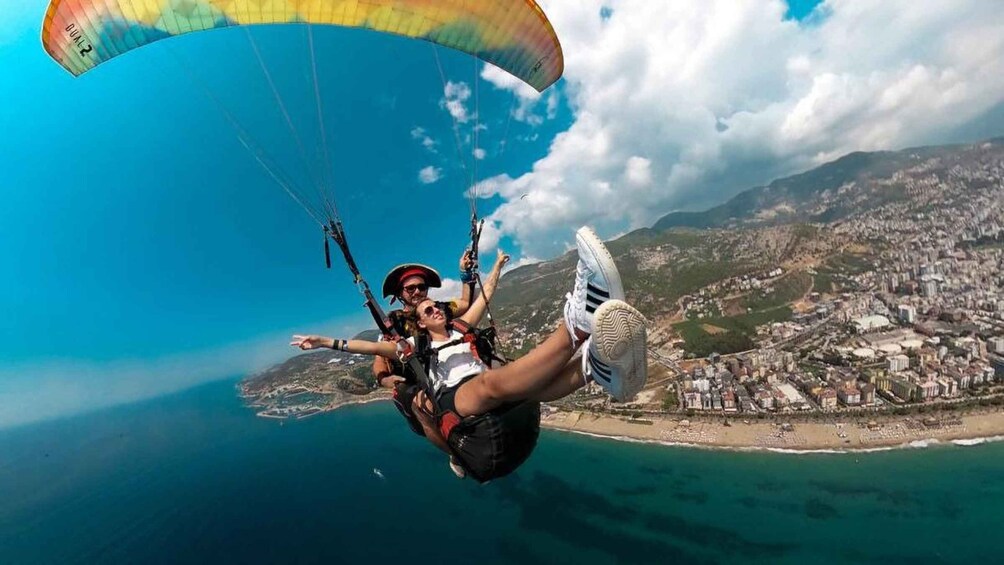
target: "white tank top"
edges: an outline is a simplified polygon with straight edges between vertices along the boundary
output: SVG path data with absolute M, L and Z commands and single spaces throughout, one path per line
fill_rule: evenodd
M 435 368 L 434 373 L 429 375 L 434 382 L 434 387 L 437 391 L 444 387 L 449 388 L 456 386 L 467 377 L 479 374 L 485 371 L 489 368 L 474 356 L 471 349 L 471 343 L 461 342 L 438 351 L 438 362 L 433 364 Z M 449 339 L 444 341 L 431 341 L 431 347 L 435 349 L 453 341 L 462 339 L 464 334 L 455 330 L 451 330 Z M 414 346 L 416 338 L 412 337 L 407 340 Z

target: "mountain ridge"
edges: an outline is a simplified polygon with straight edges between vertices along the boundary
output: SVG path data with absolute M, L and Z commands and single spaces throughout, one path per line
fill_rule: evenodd
M 856 151 L 803 172 L 773 180 L 766 185 L 752 187 L 740 192 L 725 202 L 702 211 L 670 212 L 652 224 L 652 229 L 659 231 L 675 227 L 708 228 L 725 227 L 736 222 L 750 219 L 753 212 L 781 204 L 786 197 L 797 202 L 806 200 L 828 190 L 835 190 L 850 182 L 865 181 L 887 177 L 906 166 L 909 162 L 933 157 L 956 150 L 982 146 L 986 144 L 1004 145 L 1004 137 L 998 137 L 973 144 L 960 144 L 921 146 L 894 151 L 885 150 L 870 152 Z M 806 216 L 799 218 L 804 221 L 822 220 L 827 221 L 831 218 Z

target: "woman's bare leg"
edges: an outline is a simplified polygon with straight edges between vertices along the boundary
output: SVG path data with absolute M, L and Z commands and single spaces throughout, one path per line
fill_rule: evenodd
M 563 398 L 571 394 L 585 385 L 585 381 L 582 371 L 582 364 L 580 358 L 576 358 L 569 361 L 565 366 L 549 383 L 546 387 L 532 395 L 530 400 L 541 402 L 549 402 Z
M 501 368 L 489 370 L 461 385 L 455 396 L 455 405 L 459 416 L 479 414 L 492 410 L 505 402 L 521 400 L 529 398 L 550 385 L 556 375 L 560 374 L 575 352 L 570 335 L 563 322 L 547 339 L 524 356 Z

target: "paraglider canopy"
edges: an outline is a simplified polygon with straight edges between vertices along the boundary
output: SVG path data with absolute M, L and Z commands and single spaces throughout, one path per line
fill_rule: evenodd
M 463 51 L 503 69 L 540 91 L 554 83 L 563 72 L 562 51 L 555 32 L 540 7 L 532 0 L 319 0 L 176 0 L 156 2 L 148 0 L 52 0 L 47 11 L 42 31 L 42 42 L 49 55 L 76 77 L 100 64 L 129 51 L 162 39 L 191 32 L 242 25 L 305 23 L 361 28 L 419 39 Z

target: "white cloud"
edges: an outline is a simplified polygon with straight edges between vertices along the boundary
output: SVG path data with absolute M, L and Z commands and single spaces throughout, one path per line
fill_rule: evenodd
M 419 181 L 424 184 L 431 184 L 437 182 L 441 177 L 442 170 L 440 168 L 430 165 L 421 169 L 418 174 Z
M 486 151 L 482 148 L 475 148 L 473 151 L 473 155 L 475 159 L 480 160 L 481 160 L 485 159 L 486 153 Z
M 418 140 L 424 148 L 433 153 L 438 153 L 437 147 L 439 142 L 427 134 L 425 129 L 421 127 L 415 127 L 410 132 L 412 139 Z
M 563 45 L 566 70 L 560 92 L 575 121 L 555 137 L 547 153 L 526 174 L 491 178 L 486 193 L 501 196 L 504 202 L 490 216 L 503 236 L 513 236 L 527 255 L 547 258 L 562 250 L 578 224 L 593 223 L 604 236 L 647 225 L 672 209 L 702 209 L 723 201 L 740 190 L 812 167 L 851 151 L 889 149 L 943 141 L 946 134 L 963 135 L 962 125 L 980 124 L 986 115 L 1004 120 L 994 108 L 1004 104 L 1004 15 L 998 3 L 979 0 L 946 0 L 937 2 L 828 0 L 805 25 L 784 18 L 787 6 L 782 0 L 739 2 L 732 0 L 657 2 L 646 0 L 542 1 Z M 528 123 L 536 105 L 547 99 L 546 116 L 556 112 L 558 101 L 535 95 L 503 72 L 487 67 L 481 76 L 499 87 L 514 89 Z M 599 16 L 603 6 L 610 8 L 607 20 Z
M 560 100 L 561 100 L 558 89 L 552 89 L 549 93 L 546 105 L 546 116 L 548 120 L 553 119 L 557 116 Z
M 545 96 L 538 92 L 532 87 L 504 71 L 491 65 L 485 65 L 480 75 L 482 79 L 492 84 L 497 88 L 513 91 L 515 98 L 511 111 L 513 119 L 519 122 L 523 122 L 535 127 L 541 125 L 545 118 L 534 111 L 541 100 L 545 100 Z M 552 120 L 556 115 L 558 104 L 560 100 L 556 88 L 550 90 L 546 98 L 546 116 Z
M 429 288 L 429 296 L 435 300 L 445 301 L 454 299 L 460 297 L 462 292 L 462 284 L 458 279 L 442 278 L 442 288 Z
M 640 186 L 646 186 L 650 184 L 652 180 L 651 175 L 651 160 L 649 159 L 637 156 L 632 156 L 627 160 L 624 173 L 625 180 L 631 185 Z
M 493 65 L 485 65 L 480 74 L 480 78 L 492 84 L 497 88 L 514 91 L 517 96 L 522 99 L 537 100 L 541 97 L 541 93 L 526 83 L 505 71 Z
M 519 267 L 536 264 L 541 262 L 542 260 L 535 257 L 529 256 L 524 256 L 513 262 L 508 265 L 503 269 L 503 273 L 510 271 Z
M 472 117 L 466 106 L 466 102 L 471 98 L 471 88 L 465 83 L 448 81 L 444 88 L 444 97 L 441 101 L 441 106 L 446 109 L 457 123 L 467 123 Z
M 480 257 L 483 259 L 493 255 L 499 244 L 501 235 L 496 224 L 485 219 L 481 232 L 478 249 Z M 480 265 L 484 268 L 490 268 L 490 265 Z

